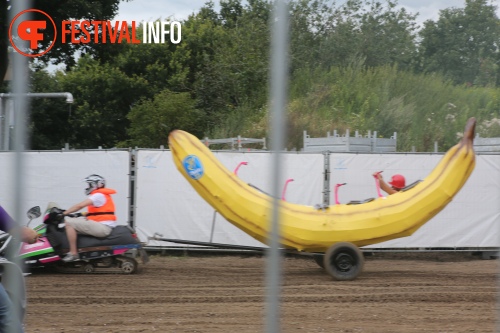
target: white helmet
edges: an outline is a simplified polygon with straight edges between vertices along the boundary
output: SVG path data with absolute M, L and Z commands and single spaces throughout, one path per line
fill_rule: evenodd
M 103 177 L 96 174 L 92 174 L 84 179 L 84 180 L 88 185 L 88 186 L 85 190 L 85 194 L 88 195 L 93 191 L 99 188 L 101 188 L 105 187 L 105 180 Z

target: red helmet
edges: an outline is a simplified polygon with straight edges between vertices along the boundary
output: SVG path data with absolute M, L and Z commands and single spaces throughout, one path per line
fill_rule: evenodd
M 405 187 L 405 178 L 404 176 L 399 174 L 394 174 L 396 175 L 393 175 L 390 182 L 389 183 L 393 188 L 397 189 L 401 189 Z

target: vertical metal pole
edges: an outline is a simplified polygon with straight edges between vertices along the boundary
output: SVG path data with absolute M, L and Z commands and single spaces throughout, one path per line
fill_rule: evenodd
M 3 131 L 5 120 L 5 116 L 4 111 L 5 111 L 3 103 L 4 100 L 1 96 L 0 99 L 0 149 L 3 149 Z
M 323 205 L 326 207 L 330 205 L 330 173 L 331 175 L 330 168 L 330 153 L 331 152 L 327 151 L 323 153 L 324 157 L 324 180 L 323 201 Z
M 212 243 L 213 241 L 213 237 L 215 226 L 216 219 L 217 213 L 217 212 L 215 209 L 214 211 L 212 223 L 211 229 L 210 238 L 209 242 Z
M 15 155 L 13 169 L 15 173 L 11 191 L 13 198 L 14 206 L 13 217 L 19 227 L 23 218 L 23 209 L 25 186 L 23 174 L 24 174 L 24 167 L 23 150 L 27 145 L 26 117 L 29 106 L 29 99 L 25 95 L 29 86 L 28 71 L 29 73 L 28 58 L 18 53 L 13 53 L 11 59 L 13 60 L 12 91 L 15 95 L 13 108 L 14 118 L 14 141 Z M 22 263 L 18 255 L 20 243 L 20 232 L 19 229 L 13 233 L 14 239 L 14 245 L 7 252 L 7 258 L 22 268 Z M 9 22 L 12 22 L 16 14 L 31 7 L 31 1 L 11 1 L 12 7 L 9 12 Z M 16 279 L 9 279 L 9 287 L 13 292 L 13 299 L 20 299 L 25 287 L 24 280 Z M 15 318 L 23 318 L 21 310 L 18 306 L 14 306 L 13 313 Z M 6 269 L 6 277 L 15 276 L 14 268 Z M 25 41 L 19 41 L 19 45 L 26 50 L 28 45 Z M 21 17 L 25 20 L 29 20 L 30 16 L 28 13 Z M 17 332 L 16 328 L 10 328 L 7 332 L 12 333 Z
M 11 119 L 10 118 L 11 113 L 11 109 L 10 107 L 12 103 L 9 99 L 5 99 L 7 100 L 4 100 L 4 117 L 5 115 L 3 126 L 3 144 L 2 149 L 5 150 L 9 150 L 10 146 L 9 141 L 10 143 L 10 137 L 11 133 L 10 126 Z
M 500 332 L 500 294 L 497 293 L 495 300 L 496 305 L 495 310 L 496 308 L 495 326 L 496 329 L 495 332 Z M 496 287 L 497 291 L 500 289 L 500 280 L 498 277 L 498 273 L 497 271 L 496 283 Z M 500 239 L 497 239 L 497 241 L 500 241 Z
M 349 129 L 346 129 L 346 136 L 345 134 L 346 140 L 346 151 L 348 152 L 352 151 L 350 149 L 350 136 Z
M 271 147 L 272 155 L 272 191 L 273 201 L 270 227 L 269 248 L 267 252 L 266 269 L 267 300 L 266 305 L 266 332 L 271 333 L 280 333 L 280 310 L 281 272 L 280 240 L 281 236 L 280 223 L 280 210 L 281 200 L 279 199 L 281 171 L 281 153 L 284 149 L 285 135 L 284 125 L 286 121 L 285 115 L 288 65 L 287 59 L 288 41 L 288 9 L 284 0 L 277 0 L 271 17 L 272 33 L 271 39 L 270 66 L 271 70 L 270 81 L 270 99 L 271 111 L 270 128 L 272 135 Z
M 137 192 L 136 188 L 137 186 L 137 154 L 138 156 L 137 150 L 129 150 L 130 152 L 129 157 L 130 155 L 129 172 L 129 196 L 128 205 L 129 209 L 128 224 L 131 227 L 135 229 L 136 225 L 135 224 L 136 209 L 135 195 Z

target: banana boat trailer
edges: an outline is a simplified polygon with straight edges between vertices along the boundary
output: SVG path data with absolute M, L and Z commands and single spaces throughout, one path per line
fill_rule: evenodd
M 358 276 L 362 269 L 364 262 L 364 254 L 358 249 L 354 247 L 354 254 L 352 251 L 353 249 L 350 243 L 338 243 L 339 250 L 337 251 L 335 260 L 332 261 L 333 263 L 332 271 L 328 270 L 329 274 L 337 280 L 352 280 Z M 232 250 L 236 250 L 265 253 L 269 248 L 265 247 L 248 246 L 242 245 L 207 242 L 165 238 L 160 233 L 156 233 L 147 239 L 151 240 L 188 245 L 200 246 L 209 249 L 218 248 L 216 249 Z M 325 253 L 319 253 L 301 252 L 293 249 L 279 248 L 280 252 L 283 254 L 306 256 L 311 257 L 321 268 L 325 269 L 324 259 Z
M 473 141 L 476 122 L 475 118 L 470 118 L 467 122 L 462 139 L 446 153 L 428 176 L 404 190 L 389 196 L 348 204 L 338 204 L 331 206 L 314 207 L 290 203 L 283 200 L 279 201 L 282 250 L 310 256 L 336 280 L 353 280 L 361 273 L 364 263 L 364 256 L 359 247 L 380 243 L 392 239 L 410 236 L 444 208 L 460 190 L 467 181 L 475 166 L 475 154 L 473 148 Z M 265 245 L 268 241 L 270 216 L 274 198 L 246 183 L 222 165 L 207 147 L 196 137 L 184 131 L 174 130 L 169 135 L 169 144 L 176 167 L 203 199 L 228 221 Z M 261 248 L 232 246 L 232 245 L 170 240 L 158 237 L 153 239 L 180 242 L 186 244 L 244 248 L 255 250 Z

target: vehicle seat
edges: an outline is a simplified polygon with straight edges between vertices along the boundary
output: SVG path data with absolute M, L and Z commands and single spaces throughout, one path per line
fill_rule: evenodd
M 264 191 L 256 186 L 252 184 L 248 183 L 247 185 L 248 185 L 253 188 L 264 194 L 269 195 L 267 196 L 273 197 L 272 195 Z
M 422 180 L 418 180 L 408 185 L 402 189 L 401 188 L 401 192 L 403 192 L 408 190 L 414 187 L 419 183 L 423 181 Z
M 372 201 L 376 199 L 374 198 L 370 198 L 363 200 L 359 201 L 357 200 L 348 202 L 347 205 L 354 205 L 367 203 Z
M 324 210 L 330 207 L 328 206 L 330 205 L 327 205 L 323 203 L 322 204 L 318 204 L 314 205 L 314 208 L 317 210 Z
M 267 193 L 256 186 L 252 184 L 248 183 L 249 186 L 267 195 L 271 195 Z

